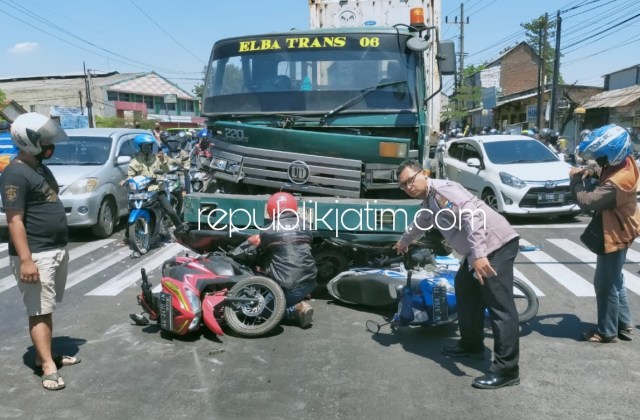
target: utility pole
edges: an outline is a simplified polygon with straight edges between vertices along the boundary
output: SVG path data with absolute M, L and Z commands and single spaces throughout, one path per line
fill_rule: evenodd
M 548 14 L 545 14 L 543 25 L 539 30 L 538 34 L 539 38 L 538 51 L 540 59 L 538 70 L 538 81 L 537 104 L 537 122 L 538 130 L 542 129 L 544 125 L 544 116 L 542 112 L 542 108 L 545 82 L 546 69 L 545 50 L 547 34 L 547 30 L 546 30 L 548 19 Z
M 556 130 L 555 117 L 557 103 L 559 74 L 560 58 L 561 25 L 562 19 L 560 16 L 560 11 L 558 9 L 556 19 L 556 28 L 555 51 L 554 60 L 553 77 L 551 94 L 550 117 L 549 125 L 552 130 Z
M 460 24 L 460 57 L 459 62 L 460 64 L 458 73 L 454 76 L 456 77 L 455 84 L 458 95 L 461 93 L 461 88 L 463 85 L 464 56 L 464 25 L 469 23 L 469 18 L 467 17 L 465 22 L 464 13 L 464 3 L 461 3 L 460 8 L 460 19 L 458 22 L 458 17 L 455 17 L 453 24 Z M 458 109 L 462 109 L 464 106 L 463 100 L 458 99 Z M 445 23 L 449 23 L 448 21 L 448 17 L 445 17 Z
M 85 73 L 85 80 L 86 98 L 86 102 L 88 113 L 88 120 L 90 129 L 95 127 L 93 120 L 92 105 L 91 92 L 90 71 L 87 71 L 83 61 L 83 66 Z

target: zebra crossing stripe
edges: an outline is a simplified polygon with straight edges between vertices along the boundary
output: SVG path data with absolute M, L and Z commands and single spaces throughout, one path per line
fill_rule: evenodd
M 521 252 L 523 256 L 535 264 L 572 293 L 577 296 L 595 296 L 595 292 L 592 284 L 577 274 L 572 271 L 552 257 L 544 252 L 540 251 Z M 532 244 L 523 239 L 520 239 L 520 245 L 531 246 Z
M 522 280 L 532 288 L 536 295 L 537 296 L 541 297 L 546 295 L 527 278 L 518 269 L 514 268 L 514 276 L 517 277 Z
M 147 272 L 158 267 L 167 259 L 175 255 L 185 248 L 178 244 L 173 243 L 152 255 L 144 259 L 127 270 L 96 288 L 86 294 L 90 296 L 115 296 L 135 282 L 140 278 L 140 269 L 145 268 Z
M 640 252 L 635 251 L 629 248 L 627 251 L 627 260 L 628 260 L 635 263 L 640 263 Z M 636 239 L 636 241 L 640 241 L 638 240 Z
M 85 280 L 107 268 L 130 256 L 130 252 L 129 248 L 125 248 L 104 256 L 79 270 L 69 273 L 66 288 L 67 289 Z
M 69 260 L 70 262 L 94 251 L 107 245 L 116 239 L 104 239 L 84 244 L 73 249 L 69 251 Z M 13 287 L 18 286 L 14 275 L 12 274 L 1 279 L 0 280 L 0 293 L 1 293 Z
M 565 239 L 549 239 L 548 241 L 563 249 L 591 267 L 595 269 L 596 267 L 596 255 L 587 249 L 572 241 Z M 623 269 L 622 272 L 624 276 L 625 284 L 626 288 L 639 295 L 640 295 L 640 277 L 639 277 L 628 271 Z
M 0 252 L 4 251 L 8 249 L 8 243 L 2 243 L 4 244 L 0 244 Z

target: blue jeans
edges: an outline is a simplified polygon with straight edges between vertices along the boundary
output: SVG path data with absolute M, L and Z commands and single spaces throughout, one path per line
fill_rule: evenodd
M 290 321 L 295 319 L 295 305 L 303 300 L 306 295 L 312 293 L 316 287 L 316 283 L 308 285 L 304 285 L 296 288 L 285 290 L 283 289 L 286 301 L 286 307 L 285 311 L 284 320 Z
M 630 309 L 622 271 L 623 265 L 626 258 L 627 248 L 615 252 L 597 255 L 597 261 L 594 282 L 597 306 L 597 332 L 607 337 L 617 336 L 619 329 L 625 327 L 632 326 Z

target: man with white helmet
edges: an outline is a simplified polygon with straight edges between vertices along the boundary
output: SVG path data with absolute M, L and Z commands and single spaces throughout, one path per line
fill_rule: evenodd
M 10 262 L 29 317 L 29 332 L 36 351 L 36 367 L 42 367 L 42 386 L 48 390 L 64 389 L 65 385 L 58 371 L 61 366 L 79 363 L 80 359 L 75 357 L 52 355 L 52 314 L 56 304 L 62 300 L 67 278 L 68 254 L 65 248 L 68 240 L 66 213 L 59 197 L 59 187 L 52 173 L 42 161 L 53 156 L 56 142 L 67 140 L 67 136 L 58 123 L 40 114 L 29 113 L 18 116 L 11 127 L 11 138 L 19 150 L 17 157 L 7 166 L 0 178 L 0 190 L 8 224 L 10 239 L 9 246 Z

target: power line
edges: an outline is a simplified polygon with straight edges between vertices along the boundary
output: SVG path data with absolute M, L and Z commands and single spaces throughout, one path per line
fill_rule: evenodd
M 612 30 L 623 24 L 639 17 L 640 17 L 640 13 L 637 14 L 613 26 L 611 26 L 588 37 L 569 45 L 563 48 L 567 49 L 585 42 L 597 36 Z
M 208 64 L 200 58 L 194 54 L 178 41 L 170 34 L 160 25 L 156 22 L 141 8 L 132 0 L 129 1 L 133 5 L 144 15 L 155 25 L 179 46 L 193 57 L 200 61 L 204 65 Z

